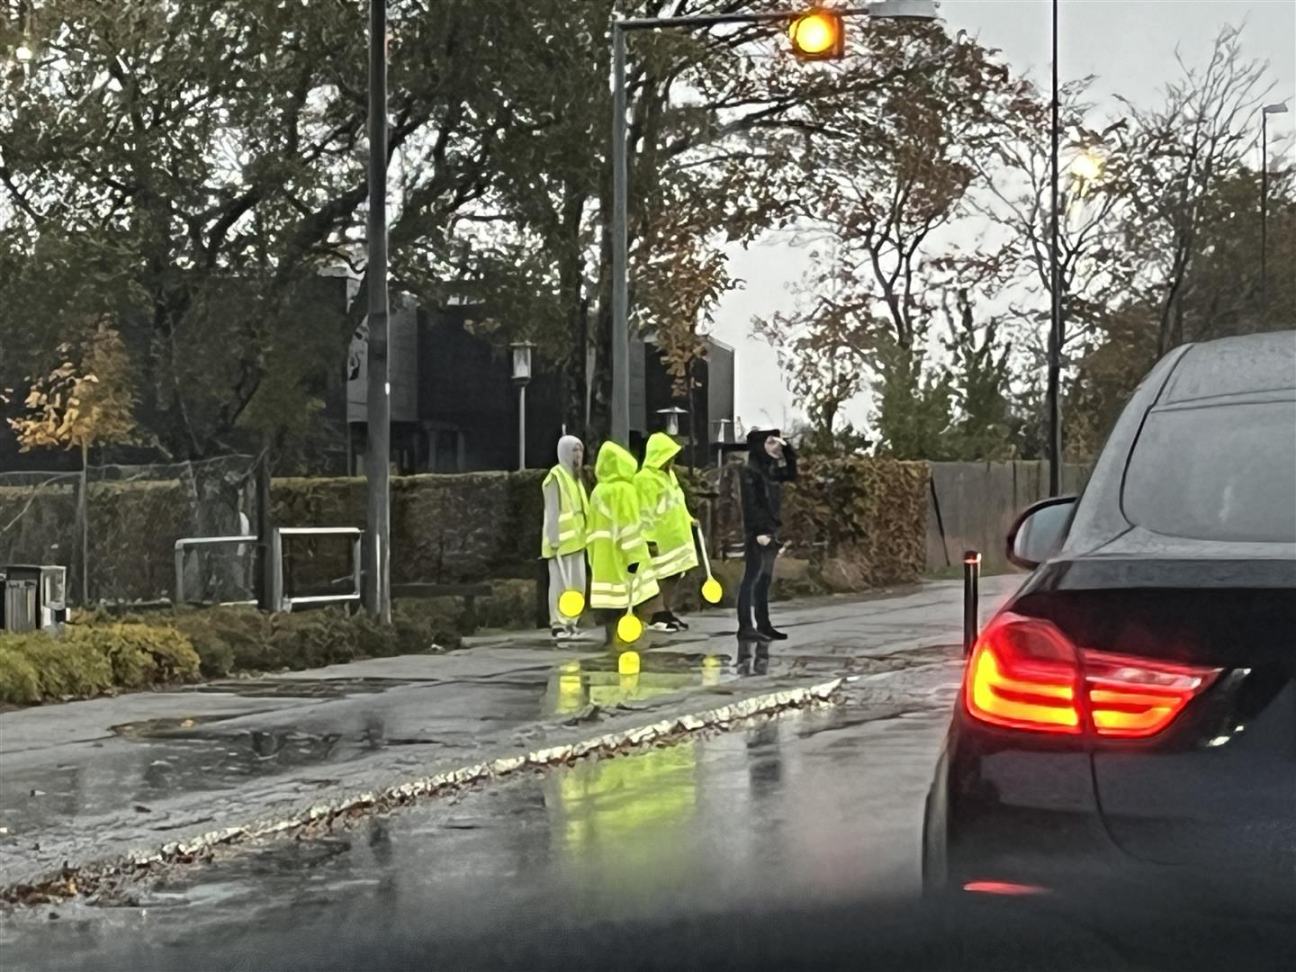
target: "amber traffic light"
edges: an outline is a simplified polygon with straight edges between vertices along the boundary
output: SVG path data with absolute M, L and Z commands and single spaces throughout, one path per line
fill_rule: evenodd
M 830 11 L 815 9 L 798 16 L 789 24 L 788 31 L 794 55 L 801 60 L 813 61 L 837 59 L 843 57 L 845 44 L 843 18 L 838 14 Z

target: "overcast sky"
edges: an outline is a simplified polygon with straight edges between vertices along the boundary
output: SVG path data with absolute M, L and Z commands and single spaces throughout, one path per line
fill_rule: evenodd
M 1155 103 L 1162 85 L 1179 74 L 1175 59 L 1176 45 L 1190 64 L 1203 64 L 1210 54 L 1213 39 L 1225 23 L 1245 23 L 1242 48 L 1248 56 L 1269 61 L 1276 101 L 1291 99 L 1296 81 L 1296 0 L 1062 0 L 1060 16 L 1060 68 L 1063 80 L 1097 74 L 1094 97 L 1106 99 L 1116 92 L 1144 104 Z M 794 412 L 773 350 L 750 335 L 752 316 L 793 306 L 787 286 L 799 278 L 807 264 L 807 251 L 779 239 L 733 253 L 734 274 L 747 281 L 745 288 L 728 296 L 719 308 L 714 336 L 738 349 L 737 413 L 747 425 L 785 422 Z M 1050 0 L 944 0 L 940 10 L 951 31 L 966 29 L 989 47 L 1000 48 L 1015 69 L 1047 84 L 1050 68 Z M 1296 112 L 1272 118 L 1271 129 L 1290 128 Z M 847 411 L 857 423 L 866 419 L 866 404 L 860 401 Z

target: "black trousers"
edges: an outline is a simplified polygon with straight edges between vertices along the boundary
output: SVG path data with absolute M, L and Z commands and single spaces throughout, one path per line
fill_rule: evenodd
M 738 596 L 738 617 L 740 630 L 747 630 L 752 628 L 767 629 L 771 627 L 768 599 L 779 545 L 775 541 L 763 547 L 753 538 L 748 538 L 744 553 L 744 573 Z

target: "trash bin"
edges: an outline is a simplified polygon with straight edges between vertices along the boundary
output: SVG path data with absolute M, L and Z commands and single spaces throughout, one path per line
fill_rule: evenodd
M 66 568 L 55 565 L 0 565 L 0 630 L 15 631 L 30 631 L 40 629 L 58 629 L 66 619 Z

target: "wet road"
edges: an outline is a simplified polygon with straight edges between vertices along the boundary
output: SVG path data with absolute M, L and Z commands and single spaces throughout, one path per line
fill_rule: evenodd
M 921 807 L 957 678 L 957 665 L 946 663 L 861 680 L 847 705 L 787 715 L 741 731 L 700 736 L 674 746 L 616 758 L 589 761 L 367 822 L 350 831 L 314 840 L 247 849 L 139 891 L 137 901 L 117 908 L 65 905 L 9 914 L 1 943 L 10 967 L 53 969 L 352 968 L 361 942 L 410 942 L 433 931 L 442 948 L 494 941 L 518 944 L 550 924 L 561 941 L 564 927 L 624 926 L 650 915 L 655 921 L 785 910 L 817 903 L 831 905 L 863 894 L 881 901 L 910 901 L 917 896 Z M 471 961 L 444 956 L 445 966 L 522 962 L 523 955 L 486 957 L 479 950 Z M 581 942 L 568 942 L 573 967 L 580 967 Z M 285 955 L 285 938 L 297 944 Z
M 793 636 L 766 657 L 735 658 L 731 616 L 716 611 L 699 615 L 688 635 L 645 639 L 641 672 L 627 688 L 609 655 L 592 643 L 555 649 L 547 638 L 527 633 L 493 636 L 459 652 L 359 661 L 320 670 L 222 682 L 173 691 L 138 693 L 0 713 L 0 872 L 4 888 L 49 881 L 64 867 L 157 853 L 170 843 L 200 841 L 233 828 L 257 830 L 302 818 L 319 806 L 457 772 L 495 760 L 510 760 L 603 736 L 792 690 L 803 691 L 837 678 L 923 665 L 948 656 L 961 631 L 960 589 L 944 582 L 907 590 L 779 606 L 779 621 Z M 987 579 L 987 609 L 1017 581 L 1007 577 Z
M 584 969 L 641 968 L 1115 969 L 1278 968 L 1272 927 L 1262 953 L 1254 928 L 1153 913 L 1105 901 L 1106 912 L 1074 911 L 1065 902 L 1004 898 L 921 902 L 919 869 L 922 804 L 958 682 L 958 662 L 948 661 L 860 678 L 849 686 L 845 704 L 781 715 L 731 732 L 693 735 L 677 745 L 535 773 L 362 822 L 332 834 L 230 850 L 212 863 L 174 871 L 109 907 L 76 902 L 0 914 L 0 955 L 5 969 L 78 970 Z

